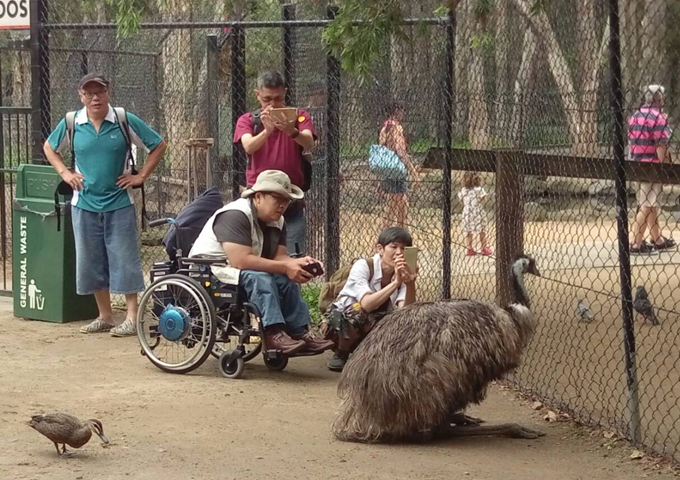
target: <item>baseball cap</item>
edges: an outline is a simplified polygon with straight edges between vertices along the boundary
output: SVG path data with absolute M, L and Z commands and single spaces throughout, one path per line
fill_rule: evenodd
M 99 84 L 107 88 L 109 87 L 109 82 L 104 76 L 97 73 L 89 73 L 81 78 L 78 88 L 81 89 L 88 83 L 94 82 Z

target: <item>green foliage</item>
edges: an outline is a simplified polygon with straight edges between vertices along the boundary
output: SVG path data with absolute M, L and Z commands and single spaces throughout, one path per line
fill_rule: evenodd
M 442 17 L 444 16 L 448 16 L 450 10 L 446 4 L 443 4 L 439 6 L 433 11 L 434 16 L 438 16 Z
M 484 52 L 489 53 L 494 52 L 494 37 L 492 33 L 484 32 L 477 35 L 474 35 L 471 40 L 471 47 L 474 49 L 478 49 Z
M 493 10 L 495 2 L 495 0 L 477 0 L 474 6 L 474 13 L 477 20 L 481 22 L 486 22 Z
M 535 1 L 531 7 L 530 11 L 532 15 L 536 15 L 542 12 L 545 12 L 550 1 L 551 0 L 535 0 Z
M 117 33 L 120 38 L 128 37 L 134 34 L 139 30 L 142 19 L 142 15 L 145 11 L 147 7 L 147 2 L 143 0 L 106 0 L 107 4 L 114 8 L 117 26 Z
M 347 0 L 342 4 L 336 17 L 323 32 L 322 41 L 325 49 L 340 60 L 343 69 L 357 76 L 362 83 L 369 77 L 373 65 L 376 61 L 384 56 L 387 43 L 392 35 L 402 38 L 406 37 L 401 28 L 403 14 L 399 0 Z
M 311 320 L 313 324 L 318 324 L 322 321 L 321 314 L 318 308 L 318 300 L 321 288 L 320 284 L 304 284 L 301 289 L 301 293 L 304 300 L 307 304 L 309 308 Z

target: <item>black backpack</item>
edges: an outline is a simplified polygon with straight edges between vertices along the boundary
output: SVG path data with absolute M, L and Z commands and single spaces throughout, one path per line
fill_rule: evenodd
M 138 172 L 136 168 L 135 160 L 132 154 L 132 143 L 129 124 L 127 118 L 127 112 L 122 108 L 118 107 L 114 107 L 114 113 L 118 121 L 123 136 L 127 146 L 126 158 L 131 170 L 131 174 L 136 175 Z M 74 149 L 75 119 L 77 111 L 72 111 L 67 113 L 65 117 L 66 129 L 66 133 L 69 143 L 71 154 L 71 165 L 69 169 L 74 173 L 76 160 Z M 61 208 L 58 195 L 73 195 L 73 189 L 70 185 L 62 180 L 57 186 L 54 196 L 55 202 L 55 210 L 57 218 L 57 230 L 60 231 L 60 226 Z M 142 216 L 146 219 L 145 197 L 145 193 L 143 184 L 133 189 L 141 188 L 142 198 Z
M 303 185 L 300 186 L 303 192 L 307 192 L 311 188 L 313 170 L 312 163 L 312 156 L 311 152 L 305 152 L 302 146 L 299 146 L 303 172 Z M 257 135 L 260 131 L 262 127 L 262 123 L 260 113 L 260 108 L 251 112 L 253 123 L 253 136 Z

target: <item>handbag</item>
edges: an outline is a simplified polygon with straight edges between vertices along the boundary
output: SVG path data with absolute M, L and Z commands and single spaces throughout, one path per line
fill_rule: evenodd
M 369 168 L 372 172 L 386 180 L 405 180 L 407 177 L 407 170 L 406 165 L 402 162 L 397 154 L 393 150 L 381 145 L 374 144 L 370 147 L 369 156 Z

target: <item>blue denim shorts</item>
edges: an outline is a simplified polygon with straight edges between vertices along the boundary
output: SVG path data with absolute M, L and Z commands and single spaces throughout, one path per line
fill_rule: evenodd
M 388 194 L 403 194 L 407 193 L 408 189 L 408 184 L 407 180 L 401 179 L 388 179 L 381 181 L 380 186 L 383 191 Z
M 76 290 L 79 295 L 86 295 L 102 290 L 109 289 L 112 294 L 129 294 L 144 291 L 144 282 L 140 258 L 134 205 L 117 210 L 103 213 L 92 212 L 72 206 L 71 210 L 76 252 Z

